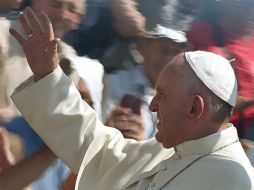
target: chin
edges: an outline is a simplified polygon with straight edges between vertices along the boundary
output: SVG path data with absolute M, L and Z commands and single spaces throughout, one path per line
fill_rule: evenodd
M 159 143 L 163 144 L 163 138 L 162 137 L 159 133 L 159 131 L 155 134 L 155 138 Z
M 165 142 L 164 140 L 163 142 L 163 138 L 159 133 L 158 135 L 158 131 L 155 136 L 155 138 L 163 147 L 164 148 L 168 149 L 173 147 L 174 145 L 173 146 L 171 142 L 170 144 Z
M 175 146 L 171 145 L 161 143 L 163 147 L 163 148 L 168 149 L 172 148 L 173 147 Z

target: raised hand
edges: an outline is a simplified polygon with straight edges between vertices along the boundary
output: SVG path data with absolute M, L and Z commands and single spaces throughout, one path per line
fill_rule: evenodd
M 24 12 L 19 15 L 19 19 L 25 33 L 26 37 L 23 36 L 13 29 L 10 29 L 10 32 L 16 39 L 22 47 L 27 59 L 29 65 L 35 77 L 35 80 L 38 80 L 42 78 L 53 71 L 57 66 L 59 62 L 57 54 L 57 47 L 58 39 L 55 38 L 51 22 L 45 13 L 41 13 L 37 15 L 33 12 L 31 8 L 26 8 Z

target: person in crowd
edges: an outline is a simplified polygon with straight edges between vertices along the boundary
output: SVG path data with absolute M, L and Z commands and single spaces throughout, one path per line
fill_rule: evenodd
M 127 69 L 136 65 L 140 63 L 139 60 L 134 59 L 130 51 L 135 43 L 137 38 L 144 35 L 148 31 L 154 30 L 159 25 L 175 30 L 182 31 L 186 31 L 189 26 L 192 19 L 192 13 L 188 14 L 187 12 L 182 13 L 182 11 L 177 9 L 183 5 L 182 1 L 177 0 L 173 1 L 157 0 L 152 0 L 148 2 L 143 0 L 137 0 L 139 1 L 131 0 L 124 1 L 122 0 L 110 0 L 110 7 L 112 11 L 113 21 L 112 19 L 113 25 L 118 34 L 118 35 L 112 43 L 111 47 L 107 49 L 101 59 L 101 63 L 104 65 L 105 71 L 109 73 L 118 70 L 123 69 Z M 180 17 L 176 15 L 181 15 Z
M 139 97 L 140 101 L 131 100 L 140 111 L 130 115 L 133 117 L 132 122 L 135 127 L 133 127 L 133 135 L 137 135 L 139 140 L 147 139 L 153 137 L 155 130 L 155 125 L 157 121 L 156 116 L 150 113 L 148 106 L 151 100 L 156 81 L 159 74 L 162 69 L 174 56 L 183 51 L 187 47 L 187 43 L 185 33 L 158 25 L 155 30 L 149 32 L 138 40 L 136 47 L 135 46 L 130 50 L 132 55 L 140 64 L 129 68 L 117 70 L 111 73 L 105 73 L 104 78 L 104 87 L 102 107 L 102 115 L 107 125 L 112 125 L 109 121 L 115 120 L 116 116 L 121 120 L 120 115 L 125 118 L 129 118 L 127 113 L 131 113 L 124 109 L 124 111 L 121 102 L 126 94 L 130 94 Z M 127 127 L 131 126 L 129 123 L 125 125 L 119 125 L 119 121 L 114 121 L 117 123 L 116 128 L 123 130 Z
M 52 150 L 68 164 L 79 175 L 76 185 L 76 189 L 200 189 L 215 189 L 252 190 L 254 181 L 253 169 L 239 141 L 236 130 L 233 125 L 229 123 L 233 108 L 236 104 L 237 84 L 234 72 L 228 60 L 218 55 L 203 51 L 187 52 L 180 54 L 167 64 L 160 74 L 156 84 L 156 93 L 150 105 L 151 111 L 158 113 L 158 118 L 156 138 L 146 141 L 139 142 L 134 140 L 124 139 L 122 135 L 118 130 L 104 126 L 99 120 L 95 111 L 81 99 L 76 88 L 71 81 L 58 66 L 57 45 L 58 40 L 54 37 L 54 33 L 48 17 L 42 12 L 37 18 L 28 8 L 19 18 L 23 27 L 29 26 L 29 30 L 33 35 L 22 36 L 15 29 L 10 29 L 11 33 L 22 46 L 33 74 L 29 79 L 16 88 L 12 96 L 12 100 L 37 133 L 41 135 Z
M 153 137 L 155 132 L 156 115 L 149 112 L 148 106 L 153 95 L 153 89 L 159 72 L 163 66 L 170 59 L 185 48 L 186 42 L 185 34 L 181 32 L 189 24 L 186 20 L 188 14 L 186 12 L 184 17 L 181 11 L 177 11 L 178 7 L 184 3 L 177 1 L 146 1 L 140 0 L 136 1 L 130 0 L 126 1 L 118 0 L 110 0 L 109 3 L 113 17 L 112 22 L 114 27 L 118 34 L 111 47 L 107 49 L 101 61 L 105 68 L 104 87 L 102 110 L 102 117 L 104 121 L 111 121 L 111 123 L 106 122 L 107 125 L 112 125 L 112 116 L 116 115 L 119 121 L 114 121 L 115 127 L 123 131 L 128 128 L 127 133 L 132 132 L 132 137 L 137 136 L 139 140 L 147 139 Z M 141 115 L 137 114 L 125 114 L 130 112 L 127 110 L 123 110 L 121 103 L 125 98 L 126 94 L 129 98 L 132 94 L 138 100 L 127 100 L 137 102 L 140 98 L 142 103 L 135 103 L 136 107 L 141 107 L 136 109 L 140 109 Z M 133 126 L 130 131 L 130 124 L 123 121 L 129 117 Z M 154 37 L 148 37 L 147 33 L 153 31 Z M 182 15 L 181 19 L 176 16 L 176 13 Z M 117 105 L 119 107 L 114 109 Z M 157 53 L 152 53 L 154 51 Z M 129 80 L 131 78 L 134 80 Z
M 21 26 L 18 23 L 17 19 L 8 20 L 7 18 L 3 18 L 0 23 L 2 27 L 0 33 L 0 38 L 4 38 L 1 41 L 0 48 L 4 55 L 6 55 L 3 65 L 2 78 L 0 89 L 1 93 L 0 100 L 0 119 L 1 123 L 8 123 L 11 119 L 19 114 L 11 101 L 9 97 L 12 91 L 16 85 L 20 84 L 23 80 L 30 76 L 31 72 L 24 57 L 24 55 L 20 47 L 13 38 L 9 35 L 8 31 L 10 26 L 18 30 L 23 33 Z M 36 10 L 37 12 L 44 11 L 48 14 L 51 21 L 57 38 L 61 38 L 67 31 L 77 28 L 80 21 L 84 12 L 85 7 L 84 0 L 66 1 L 60 1 L 52 0 L 48 1 L 40 0 L 32 0 L 31 5 L 32 9 Z M 63 58 L 64 56 L 71 55 L 76 55 L 75 50 L 62 41 L 59 44 L 59 56 Z

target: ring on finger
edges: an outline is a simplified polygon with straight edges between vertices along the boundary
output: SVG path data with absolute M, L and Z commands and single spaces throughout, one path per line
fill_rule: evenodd
M 30 34 L 26 37 L 30 38 L 34 36 L 34 34 L 32 33 Z

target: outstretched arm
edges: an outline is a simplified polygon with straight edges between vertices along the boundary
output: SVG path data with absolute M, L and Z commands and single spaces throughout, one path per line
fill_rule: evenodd
M 22 47 L 27 59 L 29 65 L 35 77 L 35 80 L 38 80 L 50 73 L 58 66 L 57 45 L 58 40 L 54 36 L 52 25 L 49 20 L 49 19 L 45 13 L 40 13 L 38 17 L 34 13 L 31 8 L 26 8 L 24 12 L 19 15 L 19 19 L 22 26 L 27 36 L 25 37 L 20 34 L 14 29 L 10 29 L 10 32 L 16 39 Z
M 88 189 L 112 189 L 113 185 L 115 181 L 108 183 L 108 180 L 100 180 L 107 174 L 109 179 L 116 174 L 116 170 L 119 171 L 125 170 L 125 166 L 131 166 L 129 169 L 135 173 L 143 167 L 147 169 L 153 168 L 157 163 L 157 161 L 168 157 L 174 151 L 163 149 L 161 145 L 154 140 L 139 143 L 133 140 L 124 139 L 121 133 L 117 130 L 109 127 L 105 127 L 99 120 L 96 112 L 85 103 L 71 80 L 65 75 L 58 65 L 58 60 L 56 52 L 56 44 L 57 40 L 53 37 L 53 33 L 51 25 L 44 13 L 37 20 L 29 8 L 25 11 L 26 21 L 21 14 L 20 18 L 27 35 L 33 33 L 32 37 L 28 38 L 24 38 L 13 30 L 11 32 L 21 44 L 24 50 L 31 68 L 38 82 L 32 83 L 31 78 L 23 83 L 16 89 L 11 98 L 19 110 L 26 119 L 30 125 L 42 138 L 47 144 L 75 173 L 82 172 L 81 178 L 77 178 L 87 185 Z M 28 28 L 28 22 L 33 22 L 36 24 L 31 24 Z M 123 178 L 127 181 L 130 175 Z
M 47 149 L 49 148 L 45 146 L 40 149 L 40 150 L 29 157 L 14 165 L 7 168 L 0 173 L 0 189 L 3 190 L 10 190 L 21 189 L 28 185 L 35 180 L 40 177 L 43 172 L 50 166 L 55 159 L 56 158 L 53 152 L 50 151 L 52 150 Z M 13 179 L 15 179 L 15 182 L 13 182 Z

